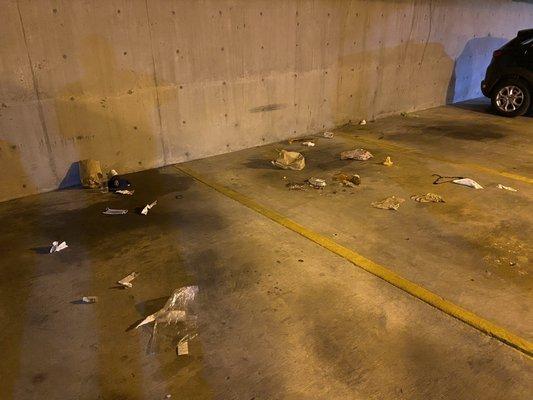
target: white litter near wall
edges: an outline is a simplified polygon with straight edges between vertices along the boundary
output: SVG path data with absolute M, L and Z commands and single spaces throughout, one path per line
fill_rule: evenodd
M 126 195 L 132 195 L 134 194 L 134 190 L 127 190 L 123 189 L 125 190 L 117 190 L 113 193 L 119 194 Z

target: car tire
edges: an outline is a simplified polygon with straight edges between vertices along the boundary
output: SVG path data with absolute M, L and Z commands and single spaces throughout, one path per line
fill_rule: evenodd
M 519 79 L 504 79 L 493 88 L 491 99 L 492 107 L 497 114 L 508 117 L 514 117 L 523 115 L 529 110 L 531 103 L 531 94 L 528 85 Z

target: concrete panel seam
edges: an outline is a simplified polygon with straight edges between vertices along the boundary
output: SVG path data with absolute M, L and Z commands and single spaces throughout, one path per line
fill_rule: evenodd
M 59 181 L 59 176 L 57 172 L 57 168 L 52 154 L 52 149 L 48 132 L 45 119 L 44 112 L 38 88 L 37 80 L 30 53 L 27 39 L 26 32 L 20 8 L 19 1 L 17 0 L 17 9 L 25 46 L 26 52 L 27 57 L 31 73 L 33 86 L 37 101 L 38 112 L 40 121 L 44 136 L 44 140 L 47 150 L 49 156 L 48 159 L 50 168 L 55 179 Z
M 150 49 L 152 61 L 153 71 L 153 76 L 155 88 L 159 124 L 160 132 L 159 130 L 160 139 L 162 150 L 163 161 L 163 165 L 167 165 L 167 154 L 163 132 L 161 110 L 161 104 L 159 96 L 159 86 L 157 76 L 157 72 L 154 51 L 153 41 L 151 27 L 151 23 L 149 13 L 148 4 L 148 0 L 145 0 L 147 23 L 148 30 L 150 43 Z

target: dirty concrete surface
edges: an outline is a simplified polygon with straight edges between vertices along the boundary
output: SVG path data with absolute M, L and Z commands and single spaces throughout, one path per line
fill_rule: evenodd
M 136 188 L 135 196 L 125 197 L 78 189 L 63 190 L 1 203 L 0 304 L 3 329 L 0 335 L 0 398 L 5 399 L 162 399 L 168 394 L 181 399 L 527 399 L 533 389 L 531 358 L 416 299 L 324 249 L 170 167 L 128 175 Z M 187 163 L 187 167 L 240 192 L 382 265 L 527 339 L 532 340 L 531 293 L 530 185 L 518 177 L 531 177 L 531 116 L 509 120 L 487 114 L 485 102 L 439 108 L 338 129 L 334 139 L 317 139 L 315 148 L 279 143 Z M 131 329 L 135 323 L 160 308 L 175 288 L 198 284 L 198 337 L 190 343 L 190 356 L 178 356 L 172 346 L 160 348 L 155 354 L 147 354 L 151 328 Z M 303 152 L 307 165 L 303 171 L 282 171 L 268 164 L 280 147 Z M 452 184 L 432 185 L 432 174 L 470 176 L 486 188 L 478 191 Z M 325 190 L 288 191 L 287 181 L 303 181 L 311 176 L 328 180 Z M 332 181 L 333 174 L 341 170 L 360 174 L 362 182 L 357 188 L 342 188 Z M 357 147 L 367 148 L 375 157 L 365 162 L 339 160 L 340 151 Z M 373 209 L 369 203 L 393 195 L 407 199 L 397 211 Z M 439 193 L 447 203 L 422 204 L 409 200 L 411 194 Z M 118 289 L 115 282 L 133 271 L 141 272 L 131 289 Z M 46 254 L 52 240 L 65 240 L 71 247 L 57 254 Z M 158 199 L 158 204 L 145 216 L 135 214 L 133 209 Z M 106 207 L 131 209 L 126 216 L 102 216 Z M 83 295 L 99 296 L 98 304 L 76 304 Z M 520 189 L 515 193 L 495 188 L 500 183 Z M 391 168 L 380 164 L 388 154 L 395 163 Z M 498 175 L 495 171 L 506 171 L 514 177 Z

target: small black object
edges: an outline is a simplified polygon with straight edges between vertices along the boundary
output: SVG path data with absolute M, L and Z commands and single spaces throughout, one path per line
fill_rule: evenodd
M 120 177 L 119 175 L 114 175 L 116 176 L 111 177 L 108 182 L 108 187 L 110 191 L 122 190 L 131 187 L 131 183 L 127 180 Z

